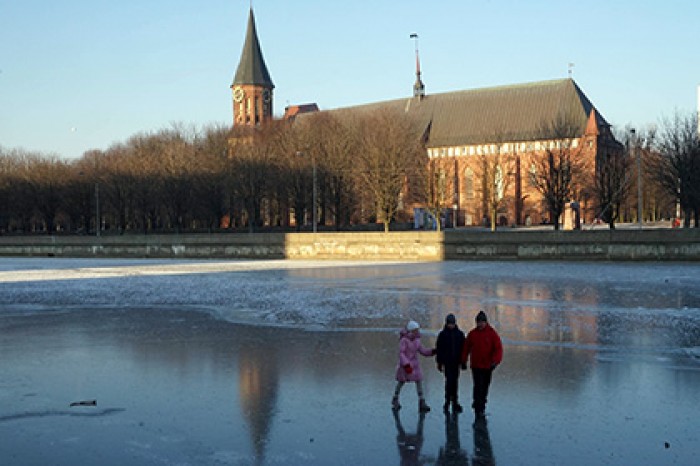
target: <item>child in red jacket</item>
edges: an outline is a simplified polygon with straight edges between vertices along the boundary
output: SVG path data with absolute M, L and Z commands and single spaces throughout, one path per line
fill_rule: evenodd
M 497 332 L 488 324 L 487 317 L 483 310 L 476 315 L 476 327 L 469 332 L 464 343 L 462 355 L 462 363 L 465 364 L 469 358 L 473 379 L 473 401 L 472 406 L 477 418 L 483 418 L 493 371 L 502 361 L 503 352 L 501 340 Z

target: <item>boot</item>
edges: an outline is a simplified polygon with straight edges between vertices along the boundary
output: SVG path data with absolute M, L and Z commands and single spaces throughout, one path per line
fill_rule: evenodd
M 398 396 L 394 396 L 391 403 L 392 405 L 392 410 L 398 411 L 401 407 Z
M 419 412 L 424 413 L 425 413 L 429 412 L 431 408 L 426 404 L 425 400 L 421 398 L 419 402 Z
M 463 410 L 462 406 L 458 403 L 456 399 L 452 401 L 452 407 L 453 413 L 462 413 L 463 411 Z

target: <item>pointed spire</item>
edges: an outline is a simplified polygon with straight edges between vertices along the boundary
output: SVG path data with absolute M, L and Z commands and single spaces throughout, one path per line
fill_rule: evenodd
M 257 35 L 253 11 L 251 4 L 247 28 L 247 32 L 239 64 L 232 85 L 250 84 L 263 86 L 270 89 L 274 87 L 265 63 Z
M 424 97 L 425 93 L 425 87 L 421 79 L 421 75 L 419 55 L 418 46 L 418 33 L 411 33 L 410 38 L 414 39 L 415 43 L 416 67 L 416 80 L 413 87 L 413 93 L 414 97 Z

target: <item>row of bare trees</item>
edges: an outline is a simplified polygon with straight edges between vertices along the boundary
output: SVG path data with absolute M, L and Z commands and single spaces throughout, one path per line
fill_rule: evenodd
M 688 227 L 693 223 L 695 227 L 700 227 L 700 130 L 696 113 L 685 116 L 678 114 L 664 122 L 660 129 L 654 128 L 635 133 L 629 127 L 615 135 L 622 144 L 619 148 L 602 151 L 598 155 L 595 183 L 595 193 L 599 204 L 600 218 L 614 228 L 615 222 L 635 218 L 637 222 L 654 221 L 663 218 L 683 218 L 683 226 Z
M 409 179 L 418 177 L 426 162 L 416 130 L 408 120 L 388 111 L 339 118 L 327 113 L 314 115 L 294 122 L 278 121 L 256 128 L 209 127 L 199 131 L 181 124 L 153 133 L 137 135 L 104 151 L 89 151 L 75 161 L 18 150 L 0 150 L 0 232 L 115 232 L 210 231 L 227 228 L 253 231 L 265 228 L 300 229 L 311 221 L 314 208 L 320 225 L 340 229 L 356 223 L 382 222 L 386 231 L 397 218 Z M 313 196 L 315 182 L 317 195 Z
M 153 133 L 139 134 L 104 151 L 89 151 L 75 161 L 25 151 L 0 149 L 0 232 L 154 232 L 210 231 L 227 228 L 254 231 L 264 228 L 300 229 L 314 218 L 325 228 L 343 229 L 353 224 L 383 223 L 386 231 L 411 205 L 423 205 L 439 219 L 441 210 L 455 202 L 448 187 L 457 176 L 438 169 L 427 159 L 421 132 L 406 115 L 386 110 L 337 116 L 333 111 L 309 115 L 294 122 L 278 121 L 256 128 L 209 127 L 199 131 L 181 124 Z M 527 177 L 539 193 L 555 228 L 568 200 L 588 196 L 595 201 L 597 215 L 613 228 L 616 222 L 629 220 L 634 210 L 636 180 L 644 180 L 644 215 L 651 220 L 679 206 L 687 226 L 700 215 L 700 156 L 696 117 L 675 117 L 660 132 L 650 131 L 631 140 L 626 130 L 613 143 L 599 148 L 594 167 L 586 166 L 569 142 L 579 134 L 564 118 L 542 124 L 552 142 L 534 162 Z M 501 153 L 499 143 L 495 152 L 481 155 L 480 197 L 494 229 L 516 168 L 508 155 Z M 635 177 L 635 161 L 641 161 L 644 177 Z

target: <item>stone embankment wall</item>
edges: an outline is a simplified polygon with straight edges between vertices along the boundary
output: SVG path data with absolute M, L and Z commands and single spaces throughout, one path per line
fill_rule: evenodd
M 294 259 L 381 260 L 429 261 L 450 260 L 602 260 L 625 261 L 700 261 L 700 229 L 658 230 L 518 231 L 511 230 L 494 232 L 467 230 L 438 232 L 300 233 L 156 235 L 134 235 L 91 237 L 85 236 L 50 236 L 0 237 L 0 256 L 112 257 L 159 258 Z

